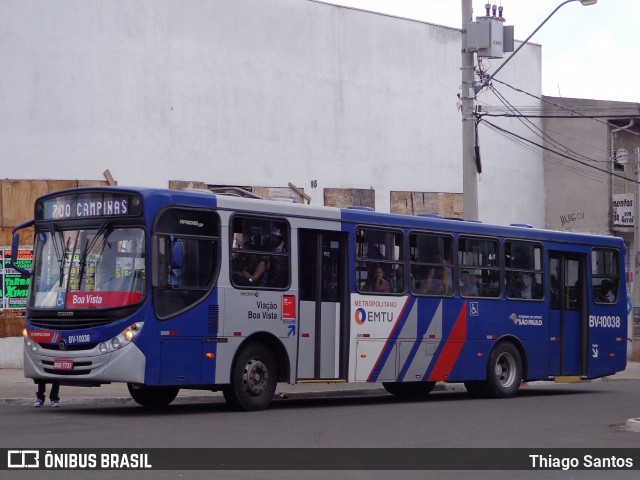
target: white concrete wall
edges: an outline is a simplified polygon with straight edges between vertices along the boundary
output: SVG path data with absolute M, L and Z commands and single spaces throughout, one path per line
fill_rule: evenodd
M 23 368 L 23 344 L 24 340 L 22 336 L 18 337 L 14 337 L 0 338 L 0 368 Z
M 282 186 L 290 182 L 305 189 L 315 204 L 323 204 L 322 188 L 375 188 L 377 210 L 388 211 L 390 190 L 462 192 L 461 124 L 456 95 L 460 82 L 460 34 L 458 30 L 302 0 L 3 0 L 0 4 L 0 151 L 4 178 L 97 179 L 107 167 L 121 185 L 166 186 L 169 179 L 201 180 L 207 183 Z M 543 158 L 481 127 L 480 136 L 484 172 L 479 187 L 481 220 L 501 223 L 524 222 L 544 226 Z M 540 95 L 540 46 L 529 45 L 501 73 L 499 77 L 533 94 Z M 531 104 L 531 99 L 508 94 L 518 105 Z M 482 93 L 481 102 L 493 102 L 491 93 Z M 311 190 L 310 181 L 317 180 L 317 188 Z
M 610 171 L 609 128 L 605 119 L 588 120 L 577 115 L 576 119 L 545 119 L 545 129 L 549 136 L 548 147 L 558 151 L 568 150 L 569 159 L 547 151 L 546 155 L 545 183 L 547 190 L 546 225 L 549 229 L 609 235 L 610 189 Z M 549 115 L 566 115 L 573 111 L 587 116 L 603 112 L 612 112 L 616 110 L 615 104 L 608 102 L 565 98 L 547 97 L 549 101 L 546 110 Z M 565 111 L 553 104 L 566 108 Z M 575 158 L 579 159 L 582 163 L 575 162 Z

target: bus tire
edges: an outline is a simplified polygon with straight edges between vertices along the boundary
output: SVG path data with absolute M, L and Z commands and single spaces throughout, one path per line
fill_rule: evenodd
M 435 385 L 435 382 L 420 381 L 422 382 L 383 382 L 383 386 L 387 392 L 400 398 L 413 399 L 424 398 L 432 391 Z
M 135 402 L 142 406 L 152 408 L 160 408 L 165 407 L 172 403 L 178 394 L 180 389 L 172 387 L 147 387 L 140 385 L 128 383 L 127 386 L 131 396 Z
M 522 379 L 522 375 L 523 369 L 521 356 L 518 350 L 512 343 L 505 342 L 497 345 L 491 353 L 487 367 L 487 378 L 486 387 L 488 395 L 495 398 L 506 398 L 514 396 L 519 389 Z
M 232 408 L 247 411 L 265 410 L 270 404 L 274 396 L 277 384 L 277 368 L 274 356 L 267 347 L 259 343 L 251 343 L 242 350 L 236 359 L 231 374 L 231 384 L 223 388 L 223 394 L 226 401 Z

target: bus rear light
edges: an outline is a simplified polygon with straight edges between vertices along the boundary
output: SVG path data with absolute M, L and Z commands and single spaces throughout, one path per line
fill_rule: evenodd
M 242 333 L 240 332 L 235 332 L 232 334 L 237 337 L 242 336 Z

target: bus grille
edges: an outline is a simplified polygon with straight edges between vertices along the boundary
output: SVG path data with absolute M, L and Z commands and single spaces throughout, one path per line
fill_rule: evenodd
M 93 367 L 92 361 L 74 362 L 74 366 L 73 370 L 53 370 L 53 363 L 55 362 L 43 360 L 42 363 L 43 368 L 46 373 L 53 374 L 61 376 L 71 376 L 86 375 L 90 373 Z
M 96 347 L 99 343 L 92 343 L 88 344 L 75 344 L 71 345 L 67 344 L 65 346 L 64 351 L 75 351 L 90 350 Z M 42 348 L 47 350 L 58 351 L 62 351 L 59 344 L 55 344 L 39 343 L 38 345 Z
M 62 319 L 52 318 L 30 318 L 29 323 L 30 325 L 41 328 L 57 330 L 72 330 L 77 329 L 92 328 L 107 325 L 115 320 L 111 318 L 106 318 L 94 319 L 89 318 L 85 319 L 81 318 L 66 318 Z

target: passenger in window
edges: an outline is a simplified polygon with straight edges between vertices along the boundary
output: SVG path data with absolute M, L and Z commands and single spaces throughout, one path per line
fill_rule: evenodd
M 612 290 L 612 286 L 611 282 L 607 279 L 602 279 L 600 286 L 600 301 L 608 303 L 614 303 L 616 299 L 616 295 Z
M 462 296 L 478 296 L 478 288 L 474 276 L 469 272 L 465 270 L 461 273 L 460 277 L 461 283 L 459 290 Z
M 240 253 L 236 260 L 237 270 L 232 273 L 233 284 L 243 286 L 262 285 L 266 270 L 267 270 L 267 262 L 265 258 L 261 258 L 254 254 Z
M 285 255 L 271 255 L 269 264 L 268 279 L 268 286 L 275 288 L 283 288 L 287 286 L 289 282 L 289 278 L 288 257 Z M 272 251 L 275 253 L 282 253 L 286 252 L 286 245 L 284 241 L 283 234 L 280 228 L 276 227 L 272 233 Z
M 424 283 L 423 293 L 436 294 L 445 294 L 449 292 L 449 287 L 451 286 L 450 269 L 444 266 L 451 264 L 443 255 L 436 255 L 433 263 L 443 264 L 443 267 L 435 267 L 430 270 Z
M 533 291 L 534 281 L 531 274 L 518 271 L 514 272 L 511 272 L 509 280 L 507 293 L 509 298 L 518 298 L 529 299 L 533 298 Z
M 286 252 L 284 239 L 282 231 L 279 227 L 274 227 L 272 234 L 272 250 L 275 252 Z
M 371 292 L 389 292 L 391 289 L 391 285 L 389 281 L 384 278 L 384 272 L 381 266 L 375 266 L 374 268 L 370 268 L 368 273 L 367 280 L 364 290 Z

